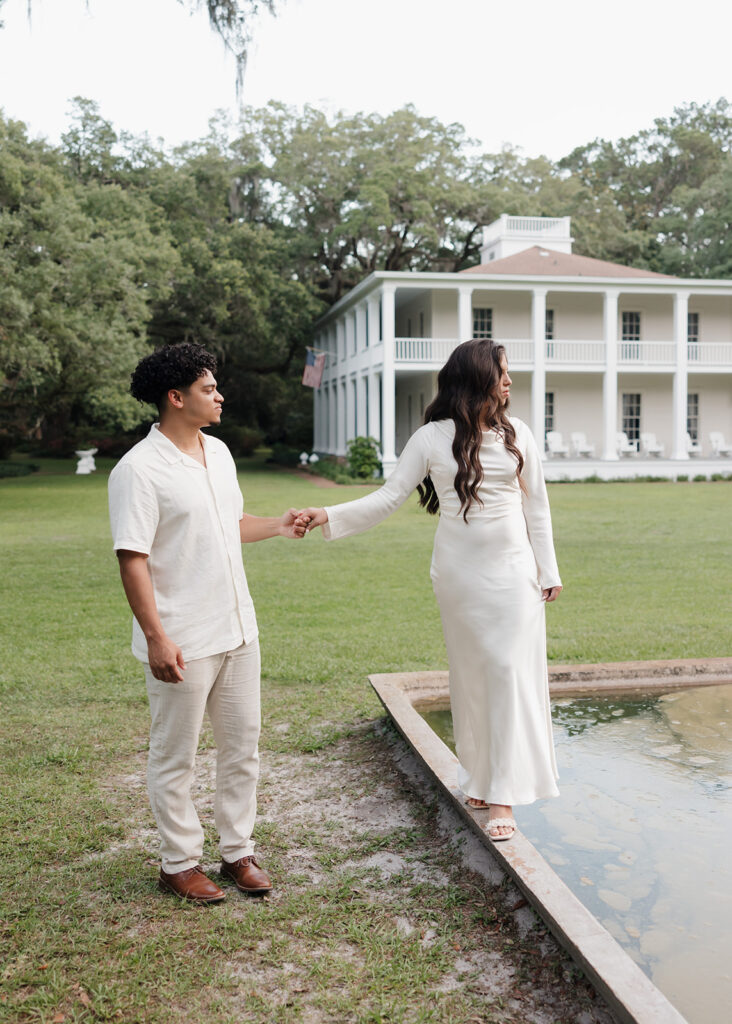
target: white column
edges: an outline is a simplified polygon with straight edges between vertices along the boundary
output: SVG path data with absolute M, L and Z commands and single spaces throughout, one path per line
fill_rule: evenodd
M 382 376 L 382 423 L 381 438 L 382 460 L 384 477 L 387 478 L 396 464 L 395 439 L 395 372 L 394 359 L 395 337 L 395 285 L 386 282 L 383 287 L 382 296 L 383 365 Z
M 366 397 L 365 376 L 360 373 L 356 380 L 357 404 L 357 435 L 362 436 L 367 436 L 367 418 Z
M 345 455 L 346 451 L 346 390 L 347 380 L 343 378 L 337 382 L 338 400 L 337 433 L 336 454 L 341 455 Z
M 346 331 L 343 317 L 336 322 L 336 358 L 337 362 L 341 362 L 345 358 L 346 352 Z
M 316 451 L 319 447 L 320 441 L 321 411 L 322 401 L 321 388 L 315 388 L 313 391 L 313 430 L 312 449 Z
M 327 452 L 335 455 L 337 448 L 338 408 L 337 395 L 338 382 L 334 379 L 330 381 L 329 390 L 329 408 L 328 427 Z
M 373 347 L 379 343 L 379 300 L 378 295 L 369 298 L 367 303 L 368 307 L 368 320 L 367 343 L 368 347 Z
M 380 443 L 381 432 L 381 428 L 379 404 L 379 374 L 370 370 L 368 378 L 368 433 Z
M 458 316 L 457 337 L 458 343 L 461 343 L 472 338 L 473 332 L 472 296 L 473 290 L 472 286 L 460 286 L 458 292 Z
M 605 346 L 605 369 L 603 377 L 603 459 L 609 461 L 618 461 L 617 442 L 618 423 L 617 421 L 618 391 L 617 357 L 618 351 L 618 290 L 608 288 L 603 295 L 603 327 Z
M 545 449 L 545 428 L 546 358 L 546 289 L 532 289 L 531 323 L 534 358 L 531 389 L 531 426 L 539 451 L 543 456 Z
M 687 460 L 689 456 L 686 443 L 687 423 L 688 361 L 688 292 L 675 292 L 674 297 L 673 317 L 674 325 L 674 338 L 676 349 L 676 366 L 673 379 L 673 395 L 672 402 L 673 418 L 671 459 Z
M 355 436 L 354 427 L 354 415 L 355 411 L 354 394 L 354 378 L 349 376 L 345 381 L 345 444 Z

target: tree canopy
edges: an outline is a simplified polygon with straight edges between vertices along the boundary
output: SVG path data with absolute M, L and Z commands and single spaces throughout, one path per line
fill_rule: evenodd
M 484 154 L 459 124 L 444 124 L 407 106 L 390 114 L 326 114 L 314 107 L 293 108 L 277 103 L 244 112 L 237 126 L 214 120 L 207 138 L 169 152 L 114 129 L 91 100 L 78 98 L 60 147 L 30 139 L 23 123 L 0 118 L 0 437 L 66 444 L 132 431 L 152 415 L 126 396 L 126 378 L 141 355 L 157 344 L 195 339 L 217 354 L 230 419 L 269 438 L 305 445 L 309 437 L 310 393 L 298 381 L 312 320 L 373 270 L 461 270 L 478 262 L 482 228 L 501 214 L 571 216 L 577 252 L 681 276 L 732 277 L 732 109 L 727 102 L 684 106 L 635 135 L 615 141 L 596 139 L 556 162 L 507 149 Z

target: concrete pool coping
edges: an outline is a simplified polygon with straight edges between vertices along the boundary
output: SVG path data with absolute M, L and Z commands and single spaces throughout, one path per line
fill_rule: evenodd
M 563 947 L 581 967 L 621 1024 L 687 1024 L 685 1019 L 574 894 L 527 839 L 518 831 L 511 841 L 494 845 L 484 833 L 489 811 L 468 808 L 457 786 L 457 758 L 433 731 L 417 711 L 449 707 L 448 673 L 443 671 L 370 675 L 368 680 L 403 737 L 436 780 L 455 809 L 520 889 Z M 594 665 L 549 666 L 551 696 L 586 696 L 590 694 L 666 693 L 691 686 L 714 685 L 732 682 L 732 658 L 670 660 L 666 661 L 609 663 Z

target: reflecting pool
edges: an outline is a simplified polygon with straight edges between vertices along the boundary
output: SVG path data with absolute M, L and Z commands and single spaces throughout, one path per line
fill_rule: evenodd
M 732 683 L 646 697 L 589 697 L 556 700 L 552 707 L 560 775 L 561 798 L 515 809 L 521 829 L 566 883 L 692 1024 L 719 1024 L 732 1018 L 732 719 Z M 454 748 L 449 710 L 423 716 L 442 739 Z

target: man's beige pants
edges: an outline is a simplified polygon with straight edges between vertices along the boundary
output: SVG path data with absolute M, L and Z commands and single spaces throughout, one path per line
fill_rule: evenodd
M 251 838 L 256 812 L 256 787 L 258 776 L 258 743 L 260 728 L 260 651 L 256 640 L 231 651 L 188 662 L 183 681 L 175 684 L 155 680 L 148 665 L 144 666 L 151 713 L 151 728 L 148 767 L 148 793 L 161 838 L 162 869 L 167 873 L 181 872 L 200 863 L 203 850 L 204 834 L 190 795 L 199 736 L 205 710 L 211 719 L 217 751 L 215 803 L 215 824 L 219 833 L 221 856 L 230 862 L 251 854 L 255 848 Z

